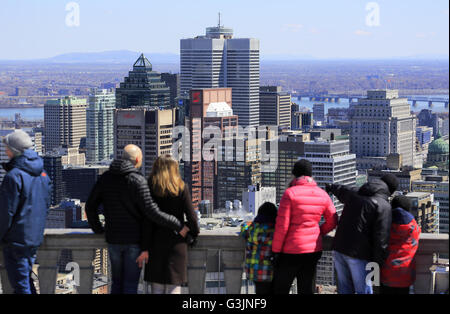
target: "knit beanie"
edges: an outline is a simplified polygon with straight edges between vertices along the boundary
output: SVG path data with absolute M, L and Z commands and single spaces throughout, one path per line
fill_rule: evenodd
M 398 208 L 400 207 L 406 211 L 410 212 L 412 207 L 412 204 L 411 199 L 405 196 L 401 195 L 393 198 L 391 205 L 393 209 Z
M 312 167 L 311 163 L 307 160 L 305 159 L 304 159 L 297 161 L 294 165 L 294 167 L 292 171 L 292 174 L 296 177 L 307 176 L 312 177 Z
M 399 180 L 398 179 L 395 175 L 391 174 L 387 174 L 382 177 L 381 176 L 381 180 L 385 182 L 387 185 L 391 194 L 393 194 L 397 189 L 399 184 Z
M 24 150 L 28 149 L 33 146 L 32 140 L 28 134 L 22 130 L 15 130 L 15 131 L 7 135 L 3 138 L 3 142 L 11 151 L 14 155 L 14 156 L 18 156 L 22 154 L 23 154 Z

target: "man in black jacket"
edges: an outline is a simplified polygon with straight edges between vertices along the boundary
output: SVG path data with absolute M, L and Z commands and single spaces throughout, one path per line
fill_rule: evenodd
M 148 219 L 165 227 L 172 229 L 184 237 L 190 229 L 180 222 L 175 216 L 162 212 L 152 198 L 146 179 L 138 170 L 142 164 L 142 151 L 136 145 L 127 145 L 124 149 L 122 159 L 117 159 L 112 162 L 110 169 L 99 178 L 90 195 L 86 204 L 86 213 L 90 227 L 96 233 L 105 233 L 112 270 L 112 294 L 136 294 L 141 270 L 137 260 L 142 250 L 143 240 L 143 228 L 147 225 Z M 98 208 L 103 204 L 103 214 L 105 218 L 105 227 L 100 223 Z
M 371 282 L 366 282 L 366 278 L 369 272 L 366 267 L 369 262 L 377 262 L 380 270 L 388 254 L 388 244 L 392 219 L 389 198 L 396 190 L 398 186 L 398 180 L 393 174 L 387 174 L 380 179 L 367 183 L 358 190 L 341 185 L 326 185 L 327 192 L 335 195 L 340 202 L 344 204 L 344 208 L 338 224 L 333 244 L 335 269 L 337 274 L 338 293 L 343 294 L 357 293 L 362 294 L 373 294 Z

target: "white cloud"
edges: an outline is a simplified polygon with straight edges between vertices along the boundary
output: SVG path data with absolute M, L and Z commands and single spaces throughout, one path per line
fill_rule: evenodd
M 303 25 L 299 24 L 284 24 L 282 30 L 283 28 L 283 31 L 297 32 L 299 31 L 301 31 L 299 30 L 303 28 Z
M 373 33 L 362 30 L 357 30 L 353 33 L 356 35 L 361 36 L 368 36 L 372 34 Z

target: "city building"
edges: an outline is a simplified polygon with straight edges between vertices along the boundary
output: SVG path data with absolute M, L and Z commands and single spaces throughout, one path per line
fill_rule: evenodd
M 425 166 L 428 167 L 436 166 L 442 169 L 449 169 L 449 146 L 448 139 L 446 142 L 441 136 L 439 132 L 434 140 L 429 144 L 428 149 L 427 161 Z
M 72 199 L 78 199 L 82 202 L 86 202 L 94 186 L 98 179 L 103 173 L 110 168 L 107 166 L 73 166 L 71 167 L 67 167 L 62 170 L 62 181 L 64 185 L 65 197 Z
M 47 154 L 51 153 L 52 154 L 56 155 L 61 156 L 61 161 L 63 166 L 69 166 L 67 165 L 76 166 L 84 166 L 85 164 L 85 154 L 83 153 L 79 153 L 79 149 L 77 148 L 65 148 L 59 147 L 61 148 L 56 148 L 51 151 L 48 151 Z
M 262 187 L 258 184 L 255 186 L 249 186 L 247 191 L 243 191 L 242 196 L 242 206 L 246 212 L 251 213 L 255 216 L 258 214 L 258 210 L 260 206 L 267 202 L 272 202 L 270 203 L 276 204 L 276 187 Z
M 261 86 L 259 94 L 259 124 L 262 125 L 277 125 L 277 126 L 289 129 L 291 128 L 291 95 L 287 92 L 283 92 L 281 86 Z
M 333 126 L 339 126 L 339 122 L 344 121 L 348 121 L 349 109 L 350 108 L 328 108 L 327 117 L 327 121 L 328 125 Z
M 161 81 L 165 82 L 165 84 L 169 87 L 170 91 L 170 105 L 174 106 L 177 105 L 177 102 L 180 95 L 180 74 L 176 73 L 177 74 L 167 73 L 161 73 Z
M 449 233 L 449 190 L 448 171 L 445 177 L 437 174 L 431 175 L 424 175 L 422 180 L 417 180 L 412 182 L 412 192 L 422 192 L 427 193 L 434 194 L 434 200 L 439 203 L 439 233 Z M 436 173 L 439 169 L 434 169 Z
M 357 155 L 357 165 L 358 169 L 370 169 L 384 161 L 387 156 L 393 153 L 397 153 L 402 155 L 402 166 L 409 166 L 417 168 L 422 168 L 423 156 L 416 151 L 416 117 L 411 115 L 410 106 L 406 98 L 399 98 L 398 94 L 398 90 L 369 90 L 366 98 L 359 99 L 357 103 L 351 103 L 350 108 L 350 113 L 351 131 L 350 138 L 351 152 Z
M 449 120 L 448 113 L 446 114 L 434 112 L 430 109 L 422 109 L 418 115 L 417 114 L 418 120 L 418 124 L 421 126 L 427 126 L 433 128 L 433 135 L 435 138 L 439 132 L 442 136 L 449 135 Z
M 304 143 L 310 141 L 309 133 L 296 133 L 292 131 L 290 132 L 282 132 L 278 138 L 278 163 L 276 168 L 272 171 L 262 173 L 262 185 L 266 187 L 276 187 L 276 204 L 278 204 L 292 179 L 293 179 L 292 170 L 295 163 L 304 153 Z
M 371 181 L 375 179 L 379 179 L 386 174 L 390 173 L 394 175 L 398 178 L 399 182 L 398 191 L 408 192 L 412 192 L 412 185 L 413 181 L 421 180 L 422 175 L 421 174 L 422 169 L 413 169 L 391 170 L 378 170 L 372 169 L 367 172 L 368 176 L 368 180 Z
M 318 138 L 326 140 L 338 140 L 338 138 L 342 136 L 342 133 L 340 129 L 336 128 L 312 128 L 314 129 L 309 129 L 309 131 L 307 131 L 310 135 L 311 140 L 316 140 L 314 139 Z
M 44 168 L 50 178 L 52 182 L 52 192 L 51 203 L 53 207 L 59 204 L 63 198 L 65 193 L 63 184 L 62 179 L 62 168 L 63 170 L 62 158 L 59 154 L 55 153 L 47 153 L 43 158 L 44 164 Z
M 323 123 L 325 120 L 325 107 L 324 103 L 317 103 L 313 105 L 313 108 L 314 122 L 319 122 Z
M 55 100 L 48 100 L 44 106 L 44 123 L 45 127 L 44 136 L 44 146 L 45 152 L 51 151 L 55 148 L 63 147 L 74 148 L 79 148 L 81 139 L 86 136 L 86 99 L 78 98 L 68 96 Z
M 412 205 L 411 213 L 415 216 L 416 221 L 421 228 L 422 233 L 439 233 L 439 210 L 438 205 L 434 201 L 434 196 L 432 193 L 420 192 L 412 192 L 405 195 L 411 199 Z
M 432 142 L 433 138 L 433 128 L 425 126 L 417 126 L 416 129 L 416 136 L 419 140 L 419 141 L 422 146 L 428 144 Z
M 259 126 L 259 81 L 260 77 L 259 60 L 259 40 L 251 38 L 233 38 L 233 29 L 222 27 L 219 22 L 218 27 L 208 27 L 204 36 L 180 40 L 180 64 L 181 74 L 180 83 L 181 97 L 189 98 L 189 93 L 192 89 L 228 87 L 233 88 L 232 101 L 234 114 L 238 116 L 240 125 L 245 126 Z
M 94 164 L 106 160 L 110 160 L 114 152 L 114 141 L 113 137 L 114 133 L 114 120 L 115 98 L 115 94 L 112 90 L 100 89 L 102 90 L 92 89 L 88 99 L 88 105 L 86 117 L 87 128 L 86 145 L 86 162 L 89 164 Z
M 152 65 L 146 57 L 142 53 L 133 66 L 133 70 L 129 72 L 128 76 L 124 78 L 124 81 L 120 83 L 120 87 L 116 89 L 116 108 L 128 108 L 145 106 L 170 107 L 170 90 L 161 79 L 161 73 L 152 70 Z
M 308 130 L 312 128 L 314 124 L 313 113 L 308 111 L 294 111 L 296 112 L 292 112 L 292 116 L 291 129 L 294 130 Z
M 65 228 L 72 228 L 73 222 L 80 221 L 82 220 L 82 207 L 79 199 L 64 199 L 59 205 L 50 208 L 46 219 L 46 223 L 45 228 L 52 228 L 56 229 Z
M 121 158 L 124 147 L 129 144 L 134 144 L 141 148 L 143 155 L 143 161 L 141 171 L 147 178 L 150 174 L 154 160 L 159 156 L 165 154 L 172 154 L 172 134 L 175 115 L 175 109 L 160 109 L 153 107 L 136 107 L 127 109 L 116 109 L 114 123 L 114 156 Z
M 233 202 L 242 198 L 242 192 L 248 189 L 248 186 L 260 184 L 262 180 L 261 167 L 261 139 L 250 139 L 244 136 L 239 136 L 232 139 L 232 148 L 225 152 L 225 144 L 222 145 L 223 151 L 222 156 L 226 156 L 222 160 L 217 162 L 217 181 L 218 183 L 216 191 L 217 196 L 216 201 L 215 208 L 220 209 L 224 208 L 227 201 Z
M 216 204 L 217 168 L 217 161 L 220 157 L 217 155 L 223 151 L 218 147 L 213 147 L 208 151 L 212 154 L 212 158 L 205 159 L 205 144 L 210 141 L 210 137 L 205 138 L 201 136 L 208 131 L 208 127 L 215 127 L 220 130 L 220 134 L 214 134 L 223 138 L 227 135 L 227 131 L 231 137 L 237 133 L 238 121 L 238 117 L 233 114 L 232 103 L 232 92 L 231 88 L 212 88 L 210 89 L 195 89 L 190 92 L 190 117 L 186 118 L 185 125 L 189 131 L 190 141 L 189 161 L 184 161 L 184 176 L 191 190 L 191 198 L 194 209 L 198 209 L 200 201 L 205 200 L 209 200 L 211 204 Z M 215 144 L 223 144 L 221 140 Z

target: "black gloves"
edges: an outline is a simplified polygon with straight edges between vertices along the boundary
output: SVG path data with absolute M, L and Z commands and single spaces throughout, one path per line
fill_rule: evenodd
M 325 191 L 329 194 L 333 193 L 332 192 L 332 185 L 327 183 L 325 185 Z
M 273 266 L 273 267 L 277 267 L 279 262 L 280 253 L 276 253 L 272 252 L 272 254 L 270 258 L 271 262 Z

